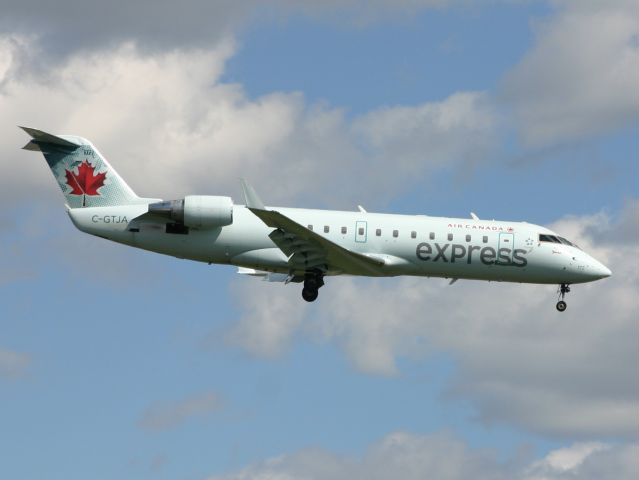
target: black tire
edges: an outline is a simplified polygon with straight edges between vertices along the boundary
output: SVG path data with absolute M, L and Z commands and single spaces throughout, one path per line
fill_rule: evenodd
M 303 288 L 302 292 L 302 296 L 304 300 L 308 302 L 312 302 L 316 300 L 318 297 L 318 290 L 316 289 Z
M 566 302 L 562 300 L 556 304 L 557 311 L 562 312 L 566 310 L 567 306 Z
M 304 289 L 306 289 L 310 291 L 319 289 L 318 282 L 315 278 L 311 277 L 305 280 L 304 285 Z

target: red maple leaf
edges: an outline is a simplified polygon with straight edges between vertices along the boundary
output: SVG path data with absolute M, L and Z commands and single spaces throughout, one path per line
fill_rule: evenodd
M 95 176 L 95 167 L 89 164 L 87 160 L 85 160 L 79 165 L 77 174 L 69 170 L 65 170 L 67 183 L 73 190 L 69 194 L 76 195 L 97 196 L 100 194 L 96 191 L 104 185 L 106 173 L 100 173 Z

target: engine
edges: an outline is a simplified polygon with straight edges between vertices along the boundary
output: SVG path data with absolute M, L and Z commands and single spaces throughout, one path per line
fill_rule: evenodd
M 149 213 L 169 218 L 175 222 L 191 228 L 201 229 L 221 227 L 232 224 L 233 220 L 233 203 L 231 197 L 190 195 L 180 200 L 174 200 L 155 203 L 149 205 Z

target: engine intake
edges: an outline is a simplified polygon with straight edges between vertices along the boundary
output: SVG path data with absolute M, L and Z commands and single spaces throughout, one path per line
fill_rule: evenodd
M 231 197 L 217 196 L 209 196 L 191 195 L 179 200 L 174 200 L 166 201 L 150 204 L 148 211 L 153 214 L 165 217 L 191 228 L 199 228 L 203 229 L 221 227 L 232 224 L 233 220 L 233 203 Z

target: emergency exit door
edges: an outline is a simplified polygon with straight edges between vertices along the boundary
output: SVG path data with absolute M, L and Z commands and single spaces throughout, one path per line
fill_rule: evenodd
M 361 243 L 365 243 L 367 240 L 367 222 L 365 221 L 357 221 L 356 223 L 355 236 L 355 241 Z
M 513 259 L 514 243 L 514 234 L 510 233 L 500 233 L 499 237 L 498 256 L 497 263 L 504 264 L 508 264 L 512 263 Z M 501 250 L 506 249 L 508 250 Z

